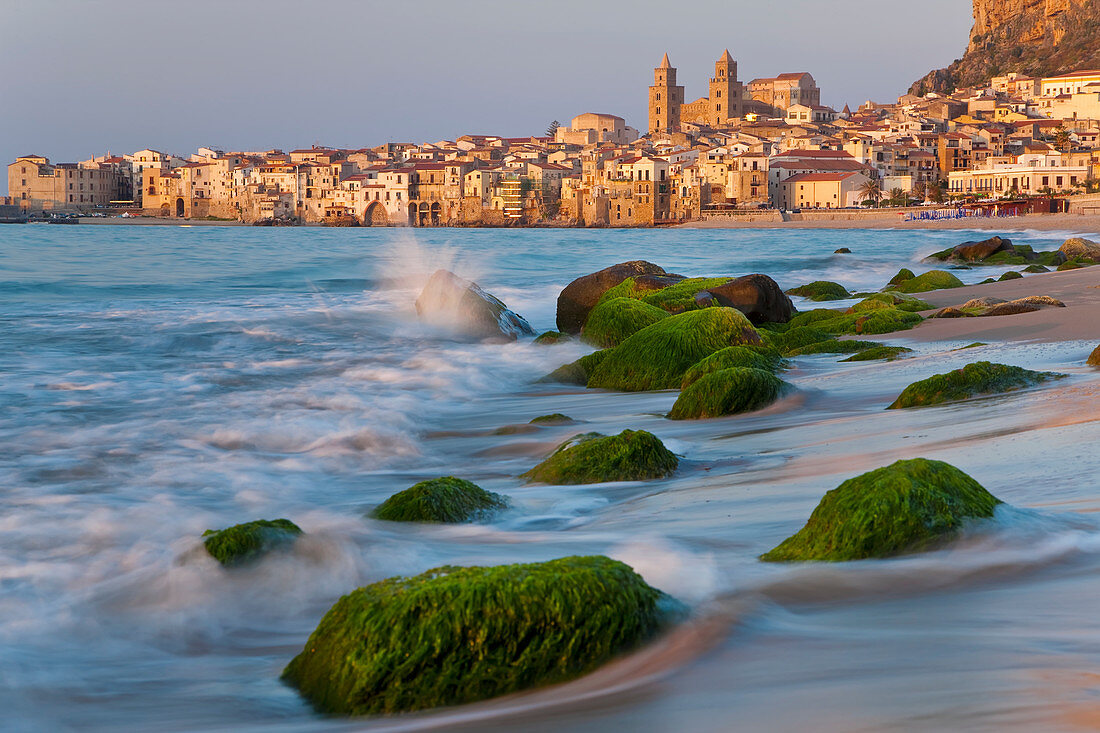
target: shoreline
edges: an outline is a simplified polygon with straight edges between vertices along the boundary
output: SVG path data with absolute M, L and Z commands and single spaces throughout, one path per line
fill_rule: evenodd
M 830 230 L 849 229 L 874 230 L 920 230 L 939 231 L 962 230 L 1001 231 L 1069 231 L 1100 236 L 1100 215 L 1063 213 L 1051 214 L 1032 214 L 1014 217 L 973 217 L 964 219 L 904 221 L 903 214 L 895 212 L 853 212 L 847 213 L 814 212 L 802 215 L 812 218 L 786 221 L 776 220 L 771 216 L 719 217 L 653 227 L 587 227 L 564 224 L 548 224 L 514 227 L 520 229 L 634 230 L 657 229 L 762 229 Z M 241 221 L 138 217 L 126 219 L 115 217 L 80 217 L 56 222 L 25 222 L 30 223 L 53 223 L 65 225 L 177 226 L 253 226 Z M 384 225 L 375 227 L 324 227 L 357 229 L 375 228 L 392 229 L 470 229 L 503 228 L 494 226 L 450 226 L 420 227 L 401 225 Z M 295 225 L 291 228 L 323 227 L 320 223 Z

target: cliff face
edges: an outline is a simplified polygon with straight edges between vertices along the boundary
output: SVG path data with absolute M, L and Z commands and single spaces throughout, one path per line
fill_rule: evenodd
M 1014 71 L 1037 76 L 1046 76 L 1084 69 L 1100 68 L 1100 0 L 973 0 L 974 23 L 966 53 L 947 68 L 933 71 L 913 84 L 910 93 L 921 94 L 931 91 L 952 92 L 956 87 L 986 84 L 991 77 Z

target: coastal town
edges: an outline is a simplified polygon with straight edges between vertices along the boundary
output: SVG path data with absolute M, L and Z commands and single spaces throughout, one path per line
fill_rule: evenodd
M 390 143 L 356 150 L 315 146 L 295 150 L 229 151 L 204 147 L 185 157 L 152 149 L 101 156 L 75 163 L 56 163 L 41 155 L 27 154 L 8 164 L 8 196 L 0 199 L 0 215 L 8 219 L 108 216 L 132 219 L 228 221 L 256 224 L 322 224 L 336 226 L 586 226 L 641 227 L 709 220 L 781 221 L 804 212 L 893 208 L 919 214 L 930 207 L 974 213 L 1100 210 L 1100 159 L 1100 71 L 1086 70 L 1043 78 L 1011 73 L 951 93 L 905 94 L 889 105 L 870 102 L 838 110 L 822 104 L 822 92 L 811 73 L 797 72 L 743 82 L 728 49 L 717 58 L 704 95 L 689 102 L 685 87 L 666 53 L 654 70 L 644 133 L 614 114 L 583 112 L 564 125 L 555 121 L 541 134 L 518 138 L 474 133 L 432 143 Z

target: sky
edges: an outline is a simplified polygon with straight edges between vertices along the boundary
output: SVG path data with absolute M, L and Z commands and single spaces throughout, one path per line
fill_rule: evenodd
M 429 142 L 475 133 L 517 136 L 543 133 L 550 122 L 588 111 L 618 114 L 638 129 L 645 129 L 647 88 L 663 53 L 668 53 L 689 101 L 704 95 L 715 61 L 727 47 L 738 63 L 740 80 L 809 70 L 822 90 L 822 103 L 839 108 L 869 100 L 892 101 L 927 71 L 947 65 L 964 52 L 972 19 L 967 0 L 773 0 L 762 2 L 719 0 L 455 0 L 0 0 L 0 158 L 6 163 L 31 152 L 61 163 L 150 148 L 185 155 L 202 146 L 234 150 L 292 149 L 317 144 L 358 149 L 390 141 Z

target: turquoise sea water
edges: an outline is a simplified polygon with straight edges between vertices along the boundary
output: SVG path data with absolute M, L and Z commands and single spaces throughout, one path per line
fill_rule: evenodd
M 1100 720 L 1095 670 L 1100 662 L 1100 560 L 1097 374 L 1081 365 L 1094 342 L 998 344 L 960 353 L 956 344 L 915 345 L 917 357 L 895 363 L 841 364 L 828 355 L 801 359 L 785 377 L 798 391 L 768 411 L 724 420 L 672 424 L 663 418 L 676 393 L 615 394 L 531 383 L 586 348 L 468 344 L 418 324 L 413 305 L 421 284 L 440 266 L 477 281 L 542 330 L 553 328 L 556 294 L 573 278 L 616 262 L 644 258 L 689 275 L 767 273 L 787 288 L 815 279 L 835 279 L 852 289 L 878 289 L 902 266 L 922 271 L 921 257 L 970 237 L 967 232 L 767 230 L 359 230 L 27 225 L 0 227 L 0 704 L 13 730 L 343 729 L 347 722 L 316 717 L 277 677 L 334 599 L 359 585 L 448 563 L 493 564 L 585 553 L 610 553 L 695 608 L 695 621 L 651 651 L 654 659 L 612 684 L 597 677 L 532 699 L 409 720 L 356 722 L 353 728 L 456 727 L 465 729 L 816 730 L 1069 729 Z M 764 566 L 754 559 L 800 526 L 823 493 L 854 474 L 916 455 L 949 460 L 1013 505 L 952 549 L 913 558 L 823 568 Z M 554 411 L 584 420 L 583 430 L 650 429 L 685 459 L 679 473 L 662 482 L 577 487 L 526 486 L 516 477 L 576 429 L 557 427 L 520 435 L 490 435 L 497 428 Z M 978 358 L 1062 371 L 1072 376 L 1052 388 L 959 406 L 903 413 L 882 410 L 907 383 Z M 362 515 L 392 492 L 442 474 L 458 474 L 513 498 L 513 508 L 488 525 L 395 528 Z M 229 574 L 203 553 L 198 537 L 208 528 L 284 515 L 308 532 L 290 553 Z M 1011 233 L 1039 249 L 1056 248 L 1069 233 Z M 1001 273 L 975 269 L 956 273 L 968 283 Z

